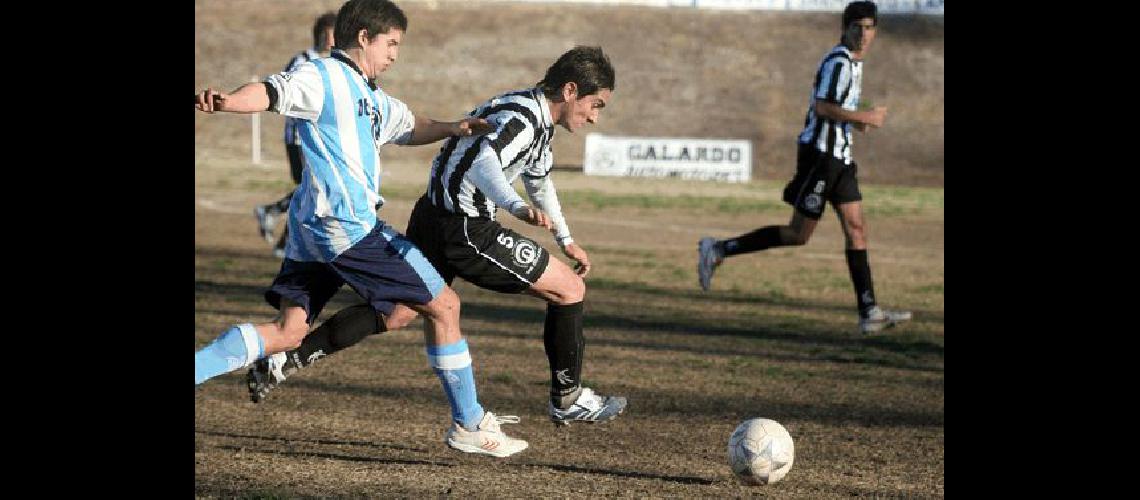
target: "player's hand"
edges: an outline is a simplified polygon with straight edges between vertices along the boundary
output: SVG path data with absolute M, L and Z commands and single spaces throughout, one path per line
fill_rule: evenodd
M 208 88 L 200 93 L 195 95 L 195 103 L 196 109 L 212 114 L 216 111 L 224 111 L 225 101 L 228 96 L 211 88 Z
M 452 135 L 463 137 L 468 136 L 477 136 L 486 134 L 494 130 L 494 126 L 482 118 L 477 118 L 469 117 L 455 123 L 452 131 Z
M 552 222 L 547 214 L 541 210 L 525 205 L 518 208 L 511 214 L 530 225 L 539 226 L 551 230 L 552 226 Z
M 871 126 L 877 128 L 882 126 L 885 120 L 887 108 L 882 106 L 878 106 L 869 111 L 869 118 L 866 123 Z
M 566 256 L 576 261 L 575 271 L 578 276 L 585 279 L 591 268 L 591 266 L 587 252 L 575 243 L 571 243 L 562 248 Z

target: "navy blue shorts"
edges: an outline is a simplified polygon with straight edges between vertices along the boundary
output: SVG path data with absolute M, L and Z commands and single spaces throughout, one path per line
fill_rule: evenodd
M 280 309 L 281 298 L 285 298 L 306 309 L 308 323 L 313 324 L 323 308 L 345 282 L 375 309 L 389 315 L 396 303 L 426 304 L 435 298 L 445 286 L 444 281 L 416 246 L 393 228 L 380 220 L 376 227 L 364 238 L 330 262 L 305 262 L 286 259 L 272 285 L 265 293 L 265 298 L 272 307 Z

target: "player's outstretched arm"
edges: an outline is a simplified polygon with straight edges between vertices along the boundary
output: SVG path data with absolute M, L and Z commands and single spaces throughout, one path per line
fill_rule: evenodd
M 483 118 L 468 117 L 456 122 L 443 122 L 417 116 L 415 120 L 415 126 L 411 139 L 405 144 L 410 145 L 420 145 L 432 143 L 451 136 L 465 137 L 483 135 L 495 129 Z
M 195 96 L 196 109 L 212 114 L 219 111 L 237 113 L 252 113 L 266 111 L 271 103 L 265 84 L 259 82 L 244 85 L 229 94 L 221 93 L 209 87 Z

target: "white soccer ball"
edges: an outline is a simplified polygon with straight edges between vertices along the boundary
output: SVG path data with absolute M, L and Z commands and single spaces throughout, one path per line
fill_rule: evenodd
M 775 483 L 782 479 L 792 467 L 794 459 L 794 446 L 792 438 L 785 428 L 774 420 L 762 418 L 754 418 L 745 421 L 738 426 L 729 438 L 728 445 L 728 460 L 733 472 L 745 485 L 763 485 Z

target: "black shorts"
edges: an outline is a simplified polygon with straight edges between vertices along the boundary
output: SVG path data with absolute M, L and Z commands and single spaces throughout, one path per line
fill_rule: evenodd
M 797 155 L 797 169 L 795 175 L 785 188 L 783 194 L 783 201 L 792 205 L 796 211 L 813 220 L 819 220 L 824 211 L 826 201 L 835 205 L 863 200 L 858 185 L 857 176 L 857 164 L 853 162 L 848 165 L 830 155 L 819 151 L 810 145 L 800 144 Z
M 304 164 L 300 145 L 292 144 L 286 144 L 287 156 L 290 167 L 290 173 L 295 184 L 301 184 L 301 176 Z
M 409 219 L 406 235 L 419 248 L 448 284 L 457 276 L 479 287 L 503 293 L 517 293 L 527 290 L 542 276 L 549 262 L 549 253 L 534 241 L 487 218 L 462 216 L 434 207 L 425 195 L 418 200 Z

